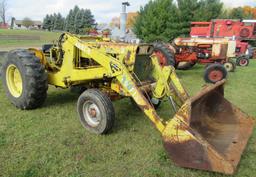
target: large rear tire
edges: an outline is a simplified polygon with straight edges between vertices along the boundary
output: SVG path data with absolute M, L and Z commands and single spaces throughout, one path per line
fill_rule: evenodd
M 197 62 L 179 62 L 177 66 L 177 69 L 180 70 L 188 70 L 192 68 L 196 63 Z
M 112 128 L 114 124 L 115 117 L 115 113 L 113 105 L 109 97 L 99 90 L 95 89 L 90 89 L 85 91 L 84 91 L 79 98 L 77 104 L 77 109 L 80 119 L 80 121 L 84 127 L 86 129 L 92 133 L 99 134 L 105 134 L 109 132 Z
M 216 84 L 215 83 L 224 79 L 226 79 L 228 73 L 224 66 L 220 64 L 216 63 L 214 64 L 210 64 L 206 69 L 204 74 L 204 78 L 205 82 L 210 83 Z
M 47 78 L 47 74 L 44 67 L 40 62 L 40 61 L 33 53 L 26 50 L 14 50 L 9 52 L 5 61 L 2 67 L 2 81 L 4 89 L 8 98 L 11 102 L 13 104 L 18 108 L 25 110 L 34 109 L 40 107 L 44 102 L 47 96 L 48 85 Z
M 165 44 L 161 43 L 154 43 L 154 52 L 157 57 L 159 60 L 161 66 L 167 66 L 172 65 L 170 66 L 175 66 L 176 63 L 175 60 L 174 56 L 170 50 Z

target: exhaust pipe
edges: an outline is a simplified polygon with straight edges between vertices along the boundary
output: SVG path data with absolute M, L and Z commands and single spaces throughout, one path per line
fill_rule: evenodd
M 120 15 L 120 26 L 121 36 L 119 37 L 124 38 L 126 34 L 126 30 L 127 16 L 126 7 L 131 5 L 130 4 L 129 2 L 123 2 L 122 5 L 122 11 Z

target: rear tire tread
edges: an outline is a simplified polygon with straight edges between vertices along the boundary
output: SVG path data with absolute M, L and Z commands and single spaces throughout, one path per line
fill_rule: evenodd
M 167 65 L 175 66 L 176 62 L 175 61 L 174 56 L 170 50 L 165 44 L 161 43 L 155 43 L 153 44 L 154 48 L 154 51 L 159 51 L 164 55 L 167 60 Z
M 23 50 L 17 49 L 19 50 L 14 50 L 9 52 L 7 56 L 6 60 L 3 65 L 3 70 L 2 77 L 7 96 L 16 107 L 21 109 L 28 110 L 37 108 L 41 106 L 44 102 L 47 96 L 48 85 L 47 78 L 47 74 L 43 65 L 41 64 L 39 59 L 31 52 L 27 50 Z M 22 78 L 26 80 L 25 81 L 23 80 L 23 88 L 22 95 L 18 98 L 13 97 L 9 91 L 6 82 L 6 70 L 9 64 L 13 64 L 16 66 L 20 65 L 19 69 L 22 76 Z

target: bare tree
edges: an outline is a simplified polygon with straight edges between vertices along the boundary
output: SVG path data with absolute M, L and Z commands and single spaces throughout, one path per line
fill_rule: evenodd
M 7 0 L 1 0 L 0 3 L 0 17 L 3 23 L 5 24 L 6 22 L 6 18 L 7 4 Z

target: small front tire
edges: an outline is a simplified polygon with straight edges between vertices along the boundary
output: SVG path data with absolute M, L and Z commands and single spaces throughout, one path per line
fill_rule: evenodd
M 220 64 L 216 63 L 214 64 L 212 64 L 207 67 L 204 74 L 204 78 L 205 82 L 210 83 L 216 84 L 215 83 L 224 79 L 226 79 L 228 73 L 224 66 Z
M 92 133 L 99 134 L 105 134 L 109 132 L 112 128 L 114 124 L 115 117 L 115 113 L 113 105 L 109 97 L 97 89 L 91 89 L 84 91 L 79 98 L 77 104 L 77 109 L 81 123 L 86 129 Z
M 245 57 L 239 57 L 238 59 L 237 57 L 236 64 L 239 66 L 245 67 L 249 65 L 249 59 Z
M 234 62 L 230 61 L 227 62 L 222 65 L 226 68 L 226 70 L 229 72 L 234 72 L 236 68 L 236 64 Z

